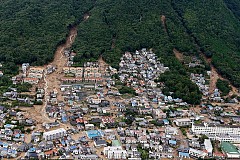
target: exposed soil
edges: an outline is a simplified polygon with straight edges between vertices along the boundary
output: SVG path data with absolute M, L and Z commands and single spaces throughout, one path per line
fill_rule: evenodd
M 216 85 L 217 81 L 219 78 L 219 76 L 217 72 L 214 67 L 211 67 L 211 73 L 210 77 L 209 92 L 210 94 L 214 94 L 213 93 L 216 88 Z
M 202 52 L 201 54 L 206 62 L 210 65 L 211 69 L 210 85 L 210 92 L 209 92 L 210 94 L 213 93 L 213 92 L 216 87 L 216 83 L 218 79 L 225 80 L 229 82 L 231 89 L 231 91 L 230 91 L 228 96 L 231 96 L 235 94 L 236 95 L 240 96 L 240 95 L 237 88 L 233 86 L 229 80 L 224 78 L 223 76 L 218 73 L 216 68 L 212 65 L 212 60 L 211 58 L 207 58 Z
M 161 21 L 164 27 L 165 32 L 167 32 L 166 19 L 165 15 L 162 15 L 161 17 Z
M 178 60 L 181 62 L 185 61 L 184 60 L 184 57 L 182 53 L 181 53 L 176 49 L 174 47 L 173 52 Z

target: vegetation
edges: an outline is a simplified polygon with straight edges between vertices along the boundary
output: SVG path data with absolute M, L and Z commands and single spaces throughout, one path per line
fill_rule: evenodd
M 149 123 L 156 125 L 154 126 L 163 126 L 163 124 L 158 122 L 157 120 L 154 120 Z
M 201 96 L 201 94 L 197 86 L 191 82 L 189 78 L 183 75 L 179 74 L 175 74 L 175 72 L 173 72 L 169 71 L 161 75 L 159 79 L 156 81 L 159 81 L 164 82 L 166 86 L 163 90 L 163 93 L 166 95 L 172 95 L 175 98 L 181 98 L 185 101 L 191 104 L 200 104 Z M 171 94 L 170 93 L 170 92 L 174 92 Z
M 184 127 L 180 127 L 180 130 L 184 136 L 188 136 L 187 135 L 186 129 L 188 129 Z
M 122 94 L 130 94 L 135 95 L 136 94 L 134 89 L 131 88 L 126 86 L 121 86 L 123 87 L 119 89 L 119 93 Z
M 41 1 L 35 0 L 27 1 L 29 0 L 24 0 L 17 2 L 10 0 L 0 1 L 0 15 L 1 19 L 0 24 L 1 29 L 0 44 L 0 62 L 5 62 L 8 69 L 8 71 L 12 73 L 16 71 L 16 66 L 13 71 L 11 69 L 14 64 L 19 64 L 28 62 L 37 65 L 41 65 L 45 64 L 53 59 L 54 52 L 58 44 L 63 43 L 69 28 L 73 25 L 78 23 L 82 20 L 84 13 L 91 9 L 94 4 L 94 0 L 77 0 L 69 1 L 59 0 L 47 1 L 45 0 Z
M 239 11 L 240 7 L 240 2 L 236 0 L 230 1 L 225 0 L 211 1 L 204 2 L 200 0 L 193 1 L 189 0 L 173 0 L 172 5 L 178 14 L 182 21 L 185 27 L 187 32 L 193 39 L 195 44 L 197 44 L 202 52 L 208 57 L 212 57 L 212 61 L 214 65 L 222 75 L 230 80 L 235 86 L 240 87 L 240 76 L 238 72 L 237 72 L 240 68 L 239 61 L 240 55 L 239 51 L 240 47 L 240 20 L 239 22 L 240 15 Z
M 150 159 L 149 158 L 149 150 L 147 149 L 143 149 L 140 144 L 139 146 L 138 144 L 137 148 L 138 150 L 141 154 L 141 159 L 144 160 Z
M 18 92 L 29 92 L 29 89 L 33 86 L 31 84 L 27 83 L 23 83 L 21 84 L 15 85 L 12 87 L 16 87 Z
M 205 68 L 197 68 L 192 71 L 187 69 L 177 60 L 172 52 L 174 48 L 186 55 L 199 55 L 202 51 L 207 57 L 211 57 L 213 64 L 223 76 L 229 79 L 233 85 L 240 88 L 240 75 L 238 71 L 240 70 L 240 20 L 240 2 L 237 0 L 227 1 L 229 0 L 208 1 L 174 0 L 169 1 L 161 0 L 123 0 L 119 1 L 113 0 L 80 0 L 66 1 L 62 0 L 54 1 L 40 1 L 34 0 L 30 1 L 24 0 L 17 2 L 10 0 L 0 1 L 0 25 L 1 29 L 0 44 L 0 61 L 6 66 L 4 73 L 16 74 L 17 70 L 16 64 L 20 64 L 24 62 L 29 62 L 35 65 L 42 65 L 52 60 L 54 51 L 59 44 L 63 43 L 69 28 L 78 24 L 78 35 L 72 49 L 78 53 L 74 60 L 76 66 L 81 66 L 85 60 L 94 61 L 101 55 L 109 63 L 114 67 L 118 68 L 118 63 L 122 53 L 126 51 L 132 51 L 143 48 L 153 48 L 155 52 L 163 63 L 167 66 L 169 66 L 172 73 L 167 73 L 163 75 L 164 83 L 168 84 L 166 90 L 173 91 L 177 88 L 169 85 L 176 83 L 180 90 L 175 96 L 183 99 L 190 103 L 197 104 L 202 96 L 189 79 L 188 72 L 201 73 Z M 86 21 L 82 21 L 84 13 L 88 13 L 91 17 Z M 6 76 L 0 79 L 0 84 L 9 83 Z M 165 82 L 173 78 L 171 83 Z M 184 94 L 186 90 L 187 96 Z
M 205 138 L 206 139 L 210 139 L 205 135 L 201 135 L 201 137 L 199 137 L 198 141 L 199 139 L 200 143 L 204 143 Z
M 228 95 L 229 91 L 230 93 L 231 87 L 229 86 L 229 82 L 225 80 L 218 79 L 216 85 L 217 88 L 221 91 L 221 95 L 224 96 Z

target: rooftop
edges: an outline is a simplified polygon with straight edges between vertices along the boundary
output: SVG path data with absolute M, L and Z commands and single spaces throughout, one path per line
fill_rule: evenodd
M 239 152 L 236 147 L 237 146 L 235 146 L 232 144 L 228 142 L 222 142 L 221 145 L 221 149 L 225 152 L 229 154 L 239 154 Z

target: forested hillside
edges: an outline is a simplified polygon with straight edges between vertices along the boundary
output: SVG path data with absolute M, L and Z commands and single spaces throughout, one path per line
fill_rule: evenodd
M 122 0 L 120 1 L 107 0 L 103 1 L 98 1 L 94 9 L 90 11 L 91 15 L 88 21 L 79 25 L 78 38 L 73 48 L 79 53 L 75 60 L 77 62 L 81 61 L 82 58 L 88 58 L 97 57 L 102 53 L 104 58 L 115 66 L 117 66 L 122 53 L 126 51 L 135 51 L 136 49 L 140 49 L 144 47 L 149 48 L 155 48 L 159 52 L 163 54 L 169 53 L 172 54 L 173 46 L 181 51 L 193 52 L 195 48 L 180 21 L 177 15 L 171 6 L 171 3 L 163 0 L 140 0 L 142 1 L 134 0 Z M 161 19 L 162 14 L 167 17 L 167 22 L 168 32 L 166 35 Z
M 122 53 L 126 51 L 133 51 L 144 47 L 149 48 L 153 48 L 161 60 L 165 65 L 170 67 L 171 72 L 159 79 L 167 81 L 170 77 L 175 76 L 170 84 L 177 84 L 182 92 L 188 91 L 188 94 L 198 95 L 198 100 L 200 94 L 196 86 L 190 83 L 188 69 L 181 64 L 175 57 L 173 53 L 174 48 L 186 55 L 198 55 L 202 53 L 211 58 L 213 64 L 222 75 L 230 80 L 235 86 L 240 87 L 240 4 L 239 0 L 218 0 L 214 1 L 190 0 L 96 0 L 74 0 L 70 1 L 60 0 L 44 1 L 33 0 L 29 1 L 25 0 L 20 1 L 6 0 L 0 2 L 0 25 L 1 29 L 0 42 L 0 62 L 8 62 L 6 66 L 7 71 L 16 64 L 20 64 L 24 62 L 29 62 L 37 65 L 41 65 L 51 61 L 57 45 L 63 42 L 70 26 L 78 24 L 78 35 L 72 49 L 78 53 L 74 60 L 76 66 L 81 65 L 87 60 L 96 60 L 101 54 L 108 63 L 117 68 Z M 86 21 L 82 21 L 83 15 L 88 12 L 91 17 Z M 169 91 L 176 90 L 176 88 L 168 87 Z M 176 95 L 183 96 L 180 92 Z
M 37 65 L 41 65 L 45 64 L 53 59 L 54 52 L 58 43 L 64 42 L 65 37 L 68 32 L 68 27 L 73 24 L 78 22 L 78 20 L 81 20 L 84 13 L 92 8 L 94 1 L 92 0 L 76 0 L 70 1 L 60 0 L 54 1 L 44 0 L 38 1 L 40 0 L 23 0 L 19 1 L 9 0 L 0 1 L 0 29 L 0 61 L 10 62 L 14 62 L 16 64 L 20 64 L 25 62 L 29 62 Z
M 193 37 L 195 38 L 195 42 L 199 45 L 200 49 L 209 57 L 212 57 L 212 62 L 214 65 L 223 76 L 231 80 L 231 81 L 235 86 L 240 87 L 240 72 L 239 74 L 240 66 L 240 28 L 239 15 L 240 5 L 239 1 L 225 1 L 220 0 L 214 1 L 207 1 L 197 0 L 193 1 L 189 0 L 173 0 L 173 4 L 175 9 L 178 13 L 186 27 L 187 32 Z

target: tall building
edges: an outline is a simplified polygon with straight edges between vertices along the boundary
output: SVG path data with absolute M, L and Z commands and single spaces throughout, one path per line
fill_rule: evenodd
M 221 142 L 227 142 L 240 143 L 240 126 L 231 125 L 227 125 L 209 124 L 205 123 L 203 124 L 192 124 L 192 126 L 191 130 L 193 133 L 194 134 L 203 134 L 207 136 L 208 136 L 209 139 L 213 140 L 217 140 Z
M 215 135 L 240 135 L 240 126 L 231 125 L 227 125 L 211 124 L 205 123 L 203 124 L 192 124 L 192 128 L 191 129 L 194 134 L 203 134 L 212 136 Z

